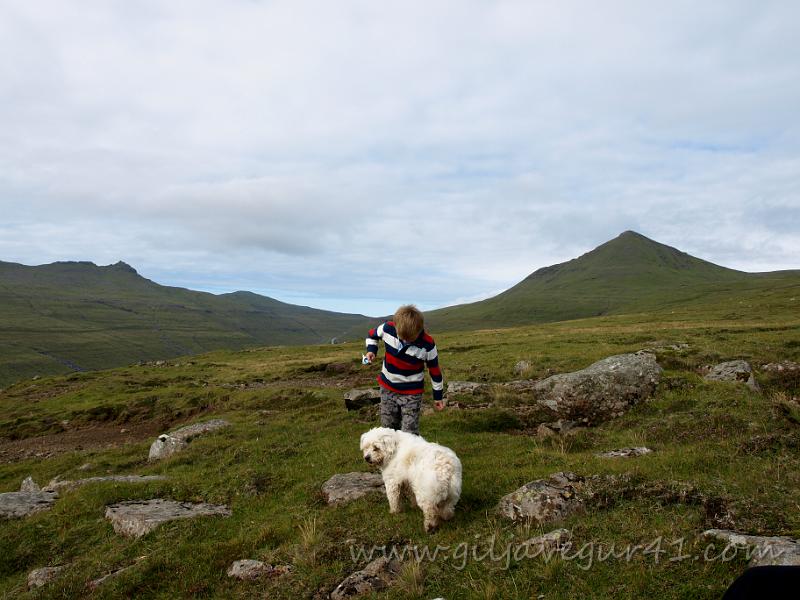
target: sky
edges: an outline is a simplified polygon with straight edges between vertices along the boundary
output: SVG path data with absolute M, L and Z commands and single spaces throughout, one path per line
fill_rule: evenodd
M 516 283 L 537 268 L 573 258 L 630 229 L 717 264 L 748 271 L 800 268 L 800 3 L 791 0 L 630 2 L 463 0 L 390 1 L 126 0 L 0 0 L 0 260 L 32 264 L 81 259 L 105 265 L 123 260 L 154 281 L 217 293 L 245 289 L 297 304 L 370 315 L 390 314 L 399 303 L 414 302 L 424 310 L 490 297 Z

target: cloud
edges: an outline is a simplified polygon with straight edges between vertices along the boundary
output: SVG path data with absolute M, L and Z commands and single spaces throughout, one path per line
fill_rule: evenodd
M 739 269 L 797 268 L 798 233 L 800 62 L 795 47 L 799 8 L 786 2 L 646 5 L 638 2 L 542 4 L 518 1 L 429 3 L 198 1 L 113 3 L 90 0 L 78 12 L 66 3 L 10 1 L 0 8 L 0 259 L 34 263 L 60 259 L 125 260 L 159 281 L 219 291 L 236 286 L 362 312 L 376 312 L 402 298 L 433 308 L 507 287 L 539 267 L 571 258 L 630 228 L 707 259 Z

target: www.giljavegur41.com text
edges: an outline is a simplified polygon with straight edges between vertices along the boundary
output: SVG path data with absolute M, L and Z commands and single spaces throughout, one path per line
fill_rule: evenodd
M 750 561 L 752 557 L 765 558 L 778 558 L 784 550 L 772 546 L 747 548 L 738 546 L 710 543 L 693 549 L 685 537 L 666 539 L 660 536 L 644 542 L 623 545 L 593 541 L 577 544 L 569 541 L 556 545 L 525 542 L 511 542 L 499 545 L 494 535 L 483 542 L 463 542 L 447 545 L 403 545 L 381 546 L 349 545 L 352 562 L 370 561 L 380 557 L 404 561 L 413 560 L 417 562 L 450 562 L 455 569 L 462 570 L 470 563 L 491 562 L 506 569 L 514 562 L 537 559 L 545 561 L 560 560 L 575 563 L 579 569 L 588 570 L 595 564 L 613 560 L 629 562 L 637 558 L 651 560 L 655 563 L 684 561 L 727 562 L 738 558 Z

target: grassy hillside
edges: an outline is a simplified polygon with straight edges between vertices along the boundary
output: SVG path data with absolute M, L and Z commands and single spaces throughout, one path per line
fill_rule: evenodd
M 81 262 L 56 263 L 34 267 L 0 261 L 0 386 L 25 377 L 80 370 L 91 370 L 203 352 L 215 349 L 267 345 L 327 343 L 366 322 L 364 316 L 342 314 L 292 305 L 247 292 L 218 295 L 159 285 L 138 275 L 134 269 L 123 263 L 103 267 Z
M 564 263 L 539 269 L 515 286 L 495 297 L 479 302 L 429 312 L 428 319 L 433 327 L 439 329 L 469 329 L 479 327 L 496 327 L 657 310 L 670 310 L 677 306 L 697 306 L 701 308 L 744 294 L 767 292 L 782 285 L 800 285 L 800 271 L 762 274 L 750 274 L 718 266 L 629 231 L 580 257 Z
M 629 473 L 651 486 L 692 485 L 734 514 L 736 528 L 744 532 L 800 536 L 797 498 L 800 493 L 800 427 L 785 410 L 787 400 L 800 394 L 799 378 L 757 372 L 764 394 L 737 385 L 705 382 L 696 374 L 700 365 L 741 357 L 757 366 L 776 360 L 800 360 L 800 314 L 796 289 L 778 288 L 730 301 L 649 314 L 604 317 L 509 329 L 436 334 L 446 379 L 507 381 L 517 360 L 531 361 L 530 377 L 577 369 L 607 355 L 651 347 L 666 371 L 655 398 L 614 421 L 561 438 L 540 439 L 532 435 L 537 421 L 518 397 L 493 393 L 494 408 L 424 414 L 421 423 L 422 435 L 454 448 L 464 464 L 464 490 L 454 520 L 429 537 L 416 510 L 390 516 L 385 498 L 367 497 L 340 508 L 327 507 L 320 499 L 319 486 L 333 474 L 368 469 L 358 451 L 358 435 L 377 423 L 375 414 L 344 412 L 341 392 L 352 386 L 373 384 L 377 365 L 363 369 L 358 363 L 360 344 L 216 352 L 160 366 L 134 366 L 103 372 L 73 374 L 17 383 L 0 394 L 0 491 L 14 491 L 28 474 L 42 483 L 57 475 L 72 478 L 105 474 L 163 474 L 171 480 L 142 486 L 104 483 L 65 492 L 52 511 L 0 526 L 0 596 L 25 598 L 323 598 L 345 576 L 364 564 L 352 562 L 351 548 L 376 545 L 478 546 L 480 555 L 494 541 L 497 551 L 542 532 L 498 520 L 492 511 L 500 497 L 527 482 L 562 469 L 584 475 Z M 624 548 L 661 539 L 663 555 L 643 552 L 589 563 L 587 550 L 578 558 L 509 560 L 442 559 L 407 567 L 398 586 L 374 598 L 605 599 L 716 599 L 746 565 L 741 556 L 725 560 L 694 560 L 705 548 L 697 535 L 712 522 L 707 505 L 635 495 L 565 520 L 577 548 Z M 119 500 L 158 497 L 230 504 L 232 517 L 172 523 L 134 541 L 118 537 L 103 517 L 104 506 Z M 233 427 L 193 443 L 186 452 L 154 465 L 146 462 L 148 446 L 157 433 L 174 426 L 212 417 L 225 417 Z M 225 576 L 226 567 L 242 557 L 295 566 L 290 576 L 253 582 L 234 582 Z M 34 595 L 25 592 L 25 576 L 32 568 L 58 564 L 70 564 L 63 578 Z M 654 453 L 634 460 L 597 459 L 596 452 L 640 444 L 654 448 Z M 114 569 L 135 563 L 134 567 L 89 595 L 85 583 Z M 346 364 L 348 368 L 324 369 L 329 363 Z

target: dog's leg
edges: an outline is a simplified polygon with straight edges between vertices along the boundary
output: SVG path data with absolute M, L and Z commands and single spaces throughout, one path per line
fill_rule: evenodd
M 401 498 L 402 494 L 402 482 L 398 482 L 394 480 L 390 480 L 385 482 L 386 493 L 390 509 L 390 513 L 397 513 L 401 512 L 402 506 L 402 502 Z
M 424 526 L 426 533 L 431 533 L 436 530 L 439 525 L 439 513 L 435 504 L 428 502 L 420 503 L 420 509 L 422 510 L 424 518 Z
M 455 508 L 455 502 L 451 502 L 450 498 L 439 505 L 439 515 L 443 521 L 450 520 L 454 516 Z

